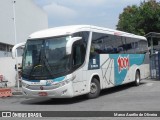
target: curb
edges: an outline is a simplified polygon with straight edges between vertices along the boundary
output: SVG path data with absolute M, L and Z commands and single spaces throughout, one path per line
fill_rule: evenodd
M 16 96 L 23 95 L 21 91 L 15 91 L 11 93 L 13 94 L 11 95 Z
M 22 96 L 23 94 L 22 95 L 22 90 L 20 88 L 19 90 L 16 88 L 12 88 L 12 95 L 15 96 Z

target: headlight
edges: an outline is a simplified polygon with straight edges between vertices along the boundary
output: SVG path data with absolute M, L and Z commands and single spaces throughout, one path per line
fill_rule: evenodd
M 73 81 L 76 77 L 77 76 L 73 76 L 72 78 L 65 80 L 61 82 L 57 82 L 52 84 L 54 86 L 56 86 L 56 88 L 63 86 L 67 84 L 71 81 Z
M 65 81 L 56 83 L 53 83 L 53 87 L 54 85 L 56 89 L 57 88 L 65 85 L 66 83 L 67 85 L 66 81 L 65 79 Z

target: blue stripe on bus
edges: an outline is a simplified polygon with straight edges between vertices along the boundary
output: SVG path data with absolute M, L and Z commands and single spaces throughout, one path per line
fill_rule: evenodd
M 125 58 L 129 58 L 129 67 L 131 67 L 133 65 L 139 65 L 143 64 L 144 59 L 145 55 L 143 54 L 111 54 L 108 56 L 112 59 L 114 59 L 114 71 L 115 81 L 115 85 L 121 85 L 125 78 L 128 71 L 128 69 L 123 69 L 123 68 L 120 70 L 119 71 L 120 67 L 119 69 L 118 59 L 120 58 L 124 59 L 123 58 L 127 59 Z
M 65 78 L 65 76 L 61 76 L 63 77 L 59 77 L 52 80 L 55 82 L 60 82 L 64 80 Z

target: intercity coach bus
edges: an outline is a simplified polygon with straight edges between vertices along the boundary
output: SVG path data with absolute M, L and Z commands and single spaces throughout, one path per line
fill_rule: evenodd
M 39 97 L 62 98 L 69 98 L 77 96 L 86 94 L 88 98 L 95 98 L 99 96 L 101 90 L 107 88 L 116 86 L 128 83 L 133 82 L 138 86 L 140 84 L 140 80 L 149 77 L 149 62 L 148 45 L 147 41 L 145 37 L 136 35 L 129 33 L 95 26 L 85 25 L 74 25 L 72 26 L 65 26 L 53 28 L 36 32 L 30 35 L 25 45 L 22 63 L 22 88 L 24 96 L 33 97 Z M 15 53 L 15 50 L 18 45 L 16 45 L 12 50 L 13 57 Z

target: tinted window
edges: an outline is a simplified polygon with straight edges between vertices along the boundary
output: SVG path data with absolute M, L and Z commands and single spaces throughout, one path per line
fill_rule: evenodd
M 98 54 L 133 54 L 137 53 L 137 54 L 141 53 L 145 53 L 147 50 L 147 41 L 139 39 L 127 37 L 114 35 L 99 33 L 94 33 L 93 31 L 92 38 L 91 51 L 91 55 Z
M 76 68 L 77 68 L 84 63 L 85 59 L 85 56 L 86 50 L 83 43 L 80 41 L 78 41 L 74 43 L 73 48 L 73 67 Z
M 94 54 L 110 54 L 123 53 L 123 43 L 121 39 L 123 39 L 119 36 L 116 36 L 107 34 L 99 33 L 93 33 L 92 38 L 91 51 L 92 55 L 94 51 Z
M 85 59 L 86 52 L 89 36 L 89 32 L 88 31 L 84 31 L 82 32 L 78 32 L 73 34 L 72 37 L 82 37 L 81 41 L 78 41 L 74 43 L 73 48 L 73 61 L 72 59 L 74 68 L 75 69 L 77 68 L 84 63 Z
M 86 31 L 84 32 L 78 32 L 73 34 L 72 36 L 75 37 L 82 37 L 83 42 L 87 44 L 88 43 L 89 33 L 90 32 Z
M 148 51 L 148 42 L 143 40 L 139 40 L 138 42 L 138 46 L 139 50 L 138 53 L 144 53 Z
M 147 41 L 139 39 L 126 37 L 122 37 L 122 41 L 123 43 L 121 47 L 123 48 L 124 52 L 124 53 L 129 54 L 134 54 L 145 53 L 147 50 L 147 45 L 148 47 L 147 42 Z
M 135 53 L 135 49 L 139 46 L 137 46 L 138 44 L 137 40 L 133 38 L 125 37 L 123 37 L 123 44 L 124 42 L 123 46 L 124 52 L 127 54 L 134 54 Z

